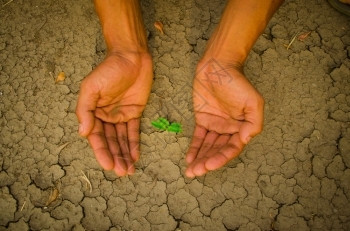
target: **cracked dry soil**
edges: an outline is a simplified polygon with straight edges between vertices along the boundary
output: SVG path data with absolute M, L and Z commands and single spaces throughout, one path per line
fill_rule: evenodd
M 14 0 L 0 9 L 0 192 L 0 230 L 301 230 L 350 230 L 350 58 L 350 18 L 339 13 L 322 0 L 286 1 L 274 16 L 252 50 L 246 64 L 245 73 L 266 100 L 264 131 L 249 144 L 240 156 L 221 169 L 192 180 L 184 177 L 185 162 L 184 155 L 189 143 L 194 124 L 191 99 L 191 86 L 196 64 L 202 54 L 207 41 L 220 18 L 225 1 L 193 0 L 142 1 L 143 16 L 148 34 L 149 46 L 154 58 L 155 80 L 149 102 L 142 119 L 141 140 L 141 156 L 135 175 L 121 178 L 100 169 L 86 141 L 78 137 L 76 117 L 74 113 L 80 82 L 104 57 L 105 47 L 98 20 L 91 1 L 74 1 Z M 149 123 L 160 115 L 183 124 L 184 132 L 178 135 L 155 131 Z M 310 35 L 303 41 L 295 40 L 289 49 L 284 48 L 295 34 L 310 31 Z M 165 35 L 161 35 L 153 26 L 155 20 L 163 21 Z M 64 82 L 55 85 L 54 78 L 62 70 L 67 76 Z M 47 201 L 56 189 L 60 194 L 51 202 Z M 82 176 L 82 171 L 91 180 L 92 190 Z M 0 0 L 1 7 L 9 1 Z

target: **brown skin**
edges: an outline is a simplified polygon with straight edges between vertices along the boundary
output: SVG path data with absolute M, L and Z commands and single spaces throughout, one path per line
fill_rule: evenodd
M 107 56 L 103 62 L 84 79 L 81 85 L 76 112 L 80 124 L 79 129 L 80 135 L 88 138 L 97 160 L 105 170 L 114 170 L 117 175 L 122 176 L 134 173 L 134 162 L 139 159 L 139 132 L 140 118 L 147 102 L 150 93 L 153 76 L 152 62 L 146 43 L 146 37 L 144 29 L 138 0 L 95 0 L 95 6 L 100 19 L 108 51 Z
M 197 68 L 197 74 L 194 80 L 194 102 L 196 126 L 192 141 L 186 159 L 188 166 L 185 174 L 189 177 L 200 176 L 211 170 L 219 168 L 238 155 L 251 138 L 261 132 L 263 124 L 263 100 L 261 96 L 245 77 L 242 71 L 244 62 L 251 48 L 274 13 L 283 1 L 279 0 L 258 1 L 254 0 L 229 0 L 222 17 L 221 21 L 209 42 L 205 53 Z M 76 112 L 80 124 L 79 129 L 80 135 L 87 137 L 98 161 L 103 168 L 109 170 L 113 169 L 117 175 L 121 176 L 134 173 L 134 163 L 139 159 L 139 128 L 140 118 L 148 99 L 153 78 L 152 61 L 147 49 L 146 38 L 138 0 L 95 0 L 95 7 L 100 19 L 108 50 L 108 54 L 105 60 L 82 81 Z M 215 72 L 218 66 L 230 76 L 230 81 L 222 82 L 215 79 L 208 79 L 208 73 Z
M 341 2 L 345 4 L 350 4 L 350 0 L 338 0 Z
M 229 0 L 227 4 L 220 22 L 208 43 L 205 53 L 197 67 L 197 74 L 194 79 L 193 87 L 194 91 L 193 97 L 196 122 L 196 126 L 190 147 L 187 153 L 186 160 L 188 164 L 186 175 L 190 177 L 200 176 L 211 170 L 218 169 L 237 156 L 251 139 L 262 131 L 263 123 L 263 115 L 264 101 L 262 97 L 246 78 L 243 72 L 243 65 L 250 51 L 256 40 L 263 31 L 273 14 L 283 2 L 282 0 L 270 0 L 264 1 L 248 0 L 244 1 L 236 0 Z M 210 78 L 208 74 L 221 69 L 226 71 L 220 82 L 215 76 Z

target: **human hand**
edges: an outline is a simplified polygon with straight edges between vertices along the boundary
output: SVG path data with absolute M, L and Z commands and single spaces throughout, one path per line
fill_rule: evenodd
M 139 132 L 140 118 L 148 99 L 151 87 L 153 76 L 151 56 L 147 53 L 115 53 L 109 54 L 103 62 L 98 66 L 82 81 L 76 111 L 79 122 L 79 132 L 81 136 L 87 137 L 97 160 L 102 167 L 107 170 L 114 170 L 117 175 L 122 176 L 134 173 L 134 164 L 139 158 Z
M 263 124 L 263 110 L 264 102 L 262 97 L 246 78 L 243 73 L 240 66 L 235 65 L 213 59 L 203 59 L 197 67 L 197 70 L 193 85 L 193 97 L 196 125 L 191 143 L 186 156 L 187 167 L 186 174 L 189 177 L 201 176 L 211 170 L 218 169 L 237 156 L 238 156 L 250 139 L 261 132 Z

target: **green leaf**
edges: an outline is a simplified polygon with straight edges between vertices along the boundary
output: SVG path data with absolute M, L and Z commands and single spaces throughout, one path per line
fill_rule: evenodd
M 170 122 L 165 118 L 161 117 L 156 120 L 151 122 L 152 125 L 156 128 L 164 131 L 166 130 L 170 132 L 173 132 L 178 133 L 182 132 L 182 129 L 181 124 L 174 122 L 170 124 Z
M 152 125 L 157 128 L 161 130 L 166 130 L 169 125 L 169 121 L 167 119 L 160 117 L 162 118 L 158 118 L 157 120 L 151 122 Z
M 171 123 L 171 125 L 167 127 L 167 131 L 172 132 L 178 133 L 182 132 L 182 129 L 181 124 L 174 122 L 175 123 Z
M 158 121 L 166 126 L 169 126 L 170 123 L 169 122 L 166 118 L 160 117 L 158 120 Z

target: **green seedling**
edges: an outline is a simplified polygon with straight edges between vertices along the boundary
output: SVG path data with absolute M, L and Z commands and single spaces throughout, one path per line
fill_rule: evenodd
M 173 132 L 178 133 L 182 132 L 181 124 L 174 122 L 170 124 L 170 122 L 166 119 L 161 117 L 156 120 L 151 122 L 151 124 L 156 128 L 165 131 Z
M 168 126 L 167 131 L 178 133 L 182 132 L 181 124 L 177 123 L 174 122 L 173 124 L 172 122 L 170 126 Z
M 157 128 L 161 130 L 164 130 L 165 131 L 169 125 L 170 124 L 168 120 L 164 118 L 160 117 L 162 118 L 158 118 L 157 120 L 151 122 L 152 125 Z

